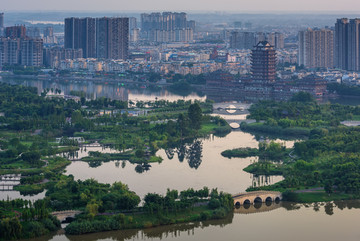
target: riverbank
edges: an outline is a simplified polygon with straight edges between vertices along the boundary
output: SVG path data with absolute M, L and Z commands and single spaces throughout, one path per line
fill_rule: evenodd
M 65 233 L 71 235 L 77 235 L 89 233 L 100 232 L 115 230 L 138 229 L 151 228 L 175 224 L 180 224 L 192 222 L 212 220 L 224 219 L 231 213 L 224 208 L 211 209 L 206 206 L 199 207 L 194 207 L 189 210 L 184 210 L 176 212 L 161 213 L 155 214 L 141 214 L 127 215 L 119 214 L 105 217 L 100 215 L 93 220 L 83 221 L 76 221 L 69 224 L 65 229 Z

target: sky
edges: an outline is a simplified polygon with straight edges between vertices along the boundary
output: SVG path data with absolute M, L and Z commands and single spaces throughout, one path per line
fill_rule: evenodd
M 70 11 L 132 11 L 137 12 L 144 11 L 148 12 L 153 11 L 186 11 L 201 12 L 205 11 L 252 12 L 280 12 L 284 11 L 299 12 L 360 12 L 360 0 L 0 0 L 0 11 L 63 11 L 61 10 Z

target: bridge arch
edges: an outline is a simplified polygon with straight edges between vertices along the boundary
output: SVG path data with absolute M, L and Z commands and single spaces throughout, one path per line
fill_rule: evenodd
M 73 220 L 75 217 L 77 215 L 81 213 L 82 213 L 82 211 L 76 210 L 67 210 L 63 211 L 59 211 L 50 213 L 57 218 L 60 222 L 63 222 L 67 220 Z
M 243 193 L 237 194 L 232 196 L 234 200 L 234 205 L 243 205 L 248 204 L 263 203 L 270 202 L 270 203 L 275 201 L 277 204 L 282 199 L 282 195 L 280 192 L 270 191 L 256 191 L 254 192 Z
M 261 203 L 264 201 L 260 198 L 262 197 L 257 197 L 254 199 L 254 203 Z

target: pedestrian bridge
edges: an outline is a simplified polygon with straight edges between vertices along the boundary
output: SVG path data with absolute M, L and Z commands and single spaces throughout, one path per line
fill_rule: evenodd
M 52 212 L 51 214 L 56 217 L 57 217 L 57 219 L 61 222 L 65 221 L 68 218 L 75 218 L 76 215 L 82 213 L 82 211 L 76 210 L 64 210 L 66 211 L 62 211 Z
M 282 199 L 282 195 L 281 192 L 271 191 L 256 191 L 252 192 L 240 193 L 232 196 L 234 200 L 234 204 L 235 206 L 252 204 L 257 203 L 274 202 L 278 202 Z

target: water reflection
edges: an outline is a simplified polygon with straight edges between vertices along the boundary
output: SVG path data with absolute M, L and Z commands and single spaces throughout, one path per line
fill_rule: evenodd
M 0 80 L 2 82 L 26 86 L 37 87 L 39 95 L 44 89 L 54 90 L 57 89 L 61 90 L 62 94 L 69 95 L 71 91 L 83 91 L 88 99 L 94 99 L 102 97 L 125 101 L 129 100 L 136 101 L 147 101 L 164 100 L 175 101 L 180 99 L 189 100 L 198 100 L 205 101 L 207 96 L 200 96 L 196 93 L 191 93 L 185 97 L 170 92 L 165 88 L 147 89 L 139 88 L 137 85 L 125 83 L 122 81 L 113 82 L 104 80 L 100 82 L 89 80 L 60 80 L 54 81 L 34 79 L 25 79 L 27 80 L 5 77 Z
M 203 148 L 203 140 L 205 140 L 209 138 L 208 136 L 207 138 L 199 139 L 190 139 L 182 140 L 178 142 L 174 143 L 169 143 L 167 148 L 164 150 L 166 155 L 169 160 L 172 160 L 174 157 L 176 153 L 177 155 L 177 159 L 180 161 L 178 162 L 182 162 L 186 159 L 188 163 L 190 168 L 198 169 L 201 164 L 203 155 L 202 156 Z
M 358 230 L 358 218 L 360 214 L 360 200 L 354 200 L 352 201 L 339 201 L 326 203 L 300 204 L 284 202 L 278 203 L 260 203 L 256 205 L 242 206 L 236 209 L 225 219 L 164 226 L 140 230 L 126 230 L 97 233 L 79 236 L 51 235 L 31 240 L 34 241 L 42 241 L 49 240 L 56 241 L 65 240 L 69 241 L 102 240 L 117 240 L 121 241 L 130 240 L 198 240 L 206 240 L 211 241 L 226 240 L 235 241 L 240 239 L 247 240 L 268 240 L 272 241 L 285 240 L 301 241 L 302 240 L 325 240 L 329 241 L 348 240 L 359 240 L 360 234 Z M 336 219 L 332 218 L 336 215 Z
M 18 191 L 0 191 L 0 200 L 6 200 L 8 199 L 13 200 L 19 198 L 23 198 L 21 199 L 27 200 L 36 201 L 36 200 L 44 198 L 45 196 L 46 191 L 40 192 L 42 193 L 34 194 L 27 194 L 29 195 L 22 194 Z
M 250 214 L 255 213 L 268 212 L 279 208 L 282 207 L 282 203 L 278 202 L 267 202 L 265 203 L 246 204 L 245 204 L 241 206 L 236 206 L 234 210 L 234 213 L 237 214 Z
M 137 164 L 132 164 L 127 161 L 116 161 L 104 163 L 96 168 L 89 167 L 88 163 L 80 162 L 74 162 L 66 168 L 67 174 L 71 174 L 77 179 L 83 180 L 93 178 L 103 183 L 113 183 L 116 181 L 120 181 L 128 185 L 131 190 L 136 192 L 141 197 L 150 192 L 155 192 L 161 194 L 165 194 L 167 188 L 181 190 L 185 190 L 191 187 L 195 189 L 200 189 L 204 187 L 213 188 L 230 193 L 236 193 L 243 192 L 255 182 L 257 186 L 264 184 L 268 185 L 282 180 L 282 176 L 264 177 L 256 177 L 242 170 L 251 163 L 254 158 L 235 158 L 229 159 L 221 156 L 221 152 L 227 149 L 242 147 L 257 147 L 258 143 L 251 134 L 240 132 L 232 132 L 225 137 L 219 137 L 211 135 L 207 138 L 192 140 L 184 140 L 178 143 L 170 143 L 166 149 L 161 149 L 155 154 L 163 158 L 162 163 L 151 163 L 150 171 L 144 171 L 139 174 L 136 173 L 135 168 Z

